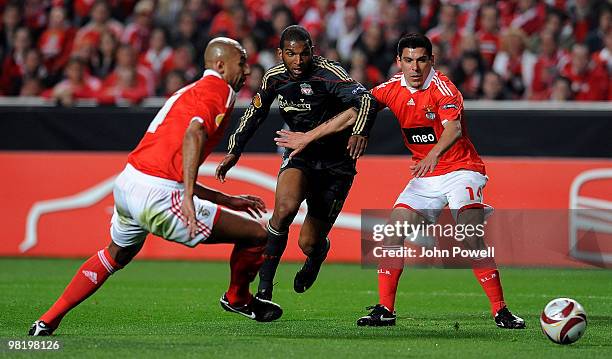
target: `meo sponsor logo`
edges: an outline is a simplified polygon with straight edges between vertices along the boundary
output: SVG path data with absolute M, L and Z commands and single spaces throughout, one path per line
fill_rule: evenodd
M 407 140 L 411 144 L 433 144 L 437 143 L 436 135 L 432 127 L 418 127 L 416 128 L 406 128 L 402 129 Z

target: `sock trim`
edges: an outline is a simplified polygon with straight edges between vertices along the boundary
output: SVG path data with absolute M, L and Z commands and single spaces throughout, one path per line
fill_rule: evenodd
M 102 249 L 97 252 L 98 257 L 100 261 L 103 265 L 109 274 L 113 274 L 115 271 L 115 270 L 106 257 L 104 251 L 105 253 L 105 249 Z
M 289 231 L 281 232 L 275 229 L 271 226 L 270 222 L 269 221 L 266 226 L 266 229 L 271 233 L 274 235 L 278 236 L 282 236 L 287 234 L 288 232 Z

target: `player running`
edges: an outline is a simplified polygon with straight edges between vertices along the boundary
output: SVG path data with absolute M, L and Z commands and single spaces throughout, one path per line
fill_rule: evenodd
M 356 110 L 356 120 L 352 127 L 317 142 L 298 156 L 291 158 L 285 153 L 277 181 L 274 212 L 267 226 L 268 242 L 264 256 L 265 260 L 259 274 L 260 278 L 257 297 L 268 300 L 272 298 L 273 280 L 281 257 L 286 247 L 289 227 L 298 212 L 300 205 L 305 199 L 308 205 L 308 211 L 300 232 L 299 245 L 307 258 L 303 266 L 297 273 L 294 280 L 294 291 L 302 293 L 312 286 L 330 248 L 330 242 L 327 236 L 340 212 L 350 189 L 355 173 L 356 158 L 362 154 L 367 142 L 366 137 L 376 115 L 374 100 L 364 87 L 350 78 L 345 70 L 339 65 L 322 57 L 313 55 L 313 47 L 310 35 L 302 26 L 288 26 L 282 33 L 278 53 L 283 62 L 266 72 L 261 87 L 244 114 L 236 131 L 230 138 L 228 154 L 217 168 L 216 177 L 223 183 L 227 171 L 236 164 L 247 142 L 267 116 L 273 101 L 277 97 L 281 115 L 292 131 L 308 131 L 353 106 Z
M 399 196 L 392 211 L 390 223 L 405 222 L 409 224 L 436 223 L 442 209 L 448 205 L 457 224 L 483 225 L 485 216 L 485 208 L 489 212 L 493 209 L 483 203 L 482 191 L 487 181 L 484 164 L 475 149 L 468 136 L 465 121 L 462 95 L 447 77 L 433 68 L 434 61 L 431 42 L 426 36 L 411 33 L 400 40 L 397 49 L 397 64 L 402 70 L 386 82 L 374 88 L 371 92 L 383 108 L 388 106 L 399 121 L 406 146 L 412 152 L 415 163 L 411 168 L 413 178 Z M 357 326 L 379 326 L 396 325 L 396 315 L 394 310 L 397 287 L 403 268 L 403 257 L 380 261 L 378 271 L 379 301 L 368 315 L 359 318 Z M 492 314 L 498 327 L 512 329 L 525 329 L 524 320 L 512 314 L 506 306 L 499 274 L 494 261 L 483 258 L 472 258 L 472 265 L 474 273 L 490 301 Z M 294 155 L 306 150 L 308 143 L 352 125 L 355 120 L 354 114 L 347 113 L 305 134 L 280 131 L 281 136 L 276 139 L 279 145 L 295 149 Z M 485 249 L 483 237 L 474 236 L 465 240 L 465 244 L 472 249 Z M 396 248 L 403 245 L 404 237 L 386 237 L 384 243 L 386 247 Z
M 211 40 L 205 50 L 205 72 L 201 79 L 181 89 L 168 99 L 151 123 L 145 135 L 134 151 L 129 154 L 126 167 L 116 179 L 113 191 L 115 204 L 110 233 L 112 239 L 108 247 L 100 250 L 82 265 L 55 304 L 32 325 L 28 335 L 37 336 L 51 335 L 68 312 L 95 292 L 110 275 L 126 266 L 141 249 L 149 233 L 191 247 L 201 244 L 234 243 L 230 260 L 231 276 L 229 288 L 219 301 L 224 309 L 258 321 L 272 321 L 282 316 L 282 309 L 276 303 L 252 297 L 249 287 L 262 263 L 267 233 L 260 223 L 226 211 L 221 206 L 260 217 L 266 206 L 260 198 L 248 195 L 232 196 L 204 187 L 196 182 L 199 167 L 222 137 L 228 124 L 236 95 L 250 71 L 246 59 L 246 52 L 237 41 L 222 37 Z

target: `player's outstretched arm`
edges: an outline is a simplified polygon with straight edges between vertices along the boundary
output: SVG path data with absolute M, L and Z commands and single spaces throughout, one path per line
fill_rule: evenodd
M 413 177 L 420 177 L 425 176 L 428 172 L 432 172 L 439 161 L 440 157 L 461 137 L 461 124 L 459 120 L 455 120 L 451 121 L 447 121 L 444 125 L 444 129 L 438 142 L 422 160 L 410 167 Z
M 183 202 L 181 205 L 181 211 L 186 219 L 189 230 L 190 237 L 194 238 L 196 234 L 197 228 L 195 210 L 193 199 L 194 192 L 198 170 L 199 160 L 202 150 L 207 139 L 207 133 L 205 128 L 198 121 L 192 121 L 184 134 L 182 150 L 183 154 L 183 172 L 184 194 Z
M 265 203 L 261 198 L 251 195 L 235 195 L 237 196 L 229 195 L 224 193 L 204 186 L 196 182 L 194 189 L 194 193 L 197 197 L 223 206 L 233 210 L 245 212 L 255 219 L 262 218 L 264 212 L 266 214 Z
M 225 182 L 225 178 L 228 171 L 236 164 L 238 160 L 238 156 L 234 154 L 227 154 L 224 158 L 219 164 L 216 169 L 215 174 L 216 179 L 223 183 Z
M 357 113 L 354 108 L 351 108 L 330 119 L 313 129 L 305 133 L 286 130 L 277 131 L 279 137 L 275 138 L 275 141 L 278 146 L 295 150 L 288 157 L 292 157 L 303 151 L 306 146 L 310 143 L 328 135 L 339 132 L 353 125 L 356 121 Z

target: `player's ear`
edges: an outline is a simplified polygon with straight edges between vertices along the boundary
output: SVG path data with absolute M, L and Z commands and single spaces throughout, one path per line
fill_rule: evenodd
M 430 56 L 432 66 L 436 65 L 435 64 L 435 58 L 433 54 Z
M 396 56 L 396 63 L 399 68 L 401 68 L 401 58 L 398 56 Z
M 282 60 L 282 50 L 281 48 L 277 48 L 277 55 L 280 60 Z
M 218 60 L 214 62 L 213 69 L 220 74 L 224 74 L 225 70 L 225 62 L 222 60 Z

